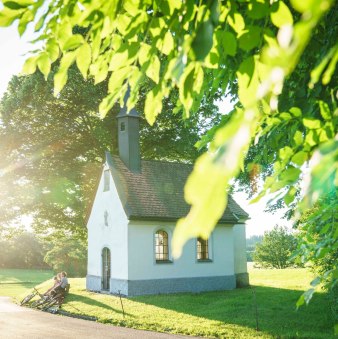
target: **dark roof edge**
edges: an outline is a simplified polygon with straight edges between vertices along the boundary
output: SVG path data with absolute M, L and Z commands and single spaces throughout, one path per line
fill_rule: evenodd
M 129 220 L 136 221 L 166 221 L 177 222 L 180 218 L 161 217 L 151 216 L 140 216 L 130 215 L 129 218 Z M 219 224 L 236 224 L 243 223 L 242 221 L 236 220 L 227 219 L 225 220 L 220 220 L 216 223 Z

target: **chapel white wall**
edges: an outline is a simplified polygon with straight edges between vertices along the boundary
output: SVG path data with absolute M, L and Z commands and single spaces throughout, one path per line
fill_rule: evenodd
M 187 242 L 179 259 L 173 259 L 171 256 L 171 241 L 175 223 L 161 222 L 152 222 L 130 221 L 128 231 L 129 280 L 163 279 L 168 278 L 180 278 L 234 275 L 234 254 L 233 231 L 231 226 L 220 225 L 216 227 L 209 241 L 209 251 L 212 262 L 197 262 L 197 256 L 196 239 L 192 239 Z M 155 256 L 155 240 L 154 235 L 157 230 L 166 230 L 169 236 L 169 256 L 173 263 L 156 263 Z
M 88 262 L 87 275 L 102 276 L 102 259 L 101 255 L 103 247 L 109 247 L 111 254 L 111 277 L 118 279 L 128 279 L 128 260 L 127 239 L 128 235 L 127 226 L 128 220 L 126 216 L 117 192 L 115 184 L 110 173 L 110 190 L 105 192 L 103 190 L 104 179 L 103 178 L 103 170 L 92 209 L 87 225 L 88 229 Z M 106 210 L 108 213 L 108 226 L 105 225 L 104 214 Z M 105 165 L 104 170 L 109 168 Z
M 235 273 L 237 274 L 242 273 L 246 273 L 247 271 L 246 247 L 246 228 L 245 224 L 237 224 L 233 226 L 234 242 L 234 251 Z

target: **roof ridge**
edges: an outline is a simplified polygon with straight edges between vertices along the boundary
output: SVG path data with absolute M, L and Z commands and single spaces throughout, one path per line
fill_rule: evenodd
M 193 166 L 193 164 L 191 163 L 187 163 L 175 161 L 158 160 L 156 159 L 142 159 L 141 157 L 141 161 L 144 162 L 149 162 L 166 163 L 178 165 Z M 117 155 L 112 155 L 112 157 L 116 157 L 120 159 L 121 158 Z

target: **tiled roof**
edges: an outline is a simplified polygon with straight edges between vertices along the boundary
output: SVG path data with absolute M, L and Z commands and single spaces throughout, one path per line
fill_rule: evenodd
M 190 207 L 184 200 L 184 186 L 188 176 L 192 170 L 192 165 L 170 162 L 146 160 L 141 160 L 141 173 L 130 172 L 118 156 L 112 156 L 107 152 L 106 157 L 121 201 L 128 218 L 136 220 L 176 220 L 188 214 Z M 239 223 L 248 218 L 248 215 L 230 196 L 228 205 L 219 223 Z

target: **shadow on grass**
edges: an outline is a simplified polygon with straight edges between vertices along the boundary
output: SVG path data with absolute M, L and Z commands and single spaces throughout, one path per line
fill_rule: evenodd
M 102 308 L 121 314 L 123 313 L 121 310 L 114 308 L 106 304 L 96 300 L 95 299 L 83 296 L 82 295 L 69 293 L 67 296 L 66 302 L 70 302 L 73 301 L 86 304 L 94 307 L 98 307 Z M 134 317 L 134 315 L 124 312 L 125 315 L 127 315 L 130 317 Z M 72 306 L 71 303 L 69 306 L 73 307 Z M 79 312 L 82 309 L 78 309 Z
M 256 329 L 256 325 L 255 306 L 253 289 L 256 295 L 256 300 L 258 316 L 258 327 L 260 331 L 279 337 L 299 337 L 297 336 L 313 338 L 325 337 L 327 338 L 333 335 L 333 323 L 328 314 L 329 307 L 327 298 L 325 293 L 319 293 L 315 295 L 309 305 L 296 310 L 296 302 L 302 293 L 301 291 L 258 286 L 251 288 L 244 288 L 231 291 L 211 292 L 196 294 L 185 294 L 163 295 L 143 296 L 131 298 L 133 301 L 159 307 L 194 316 L 208 319 L 218 321 L 225 324 L 234 324 L 254 329 Z

